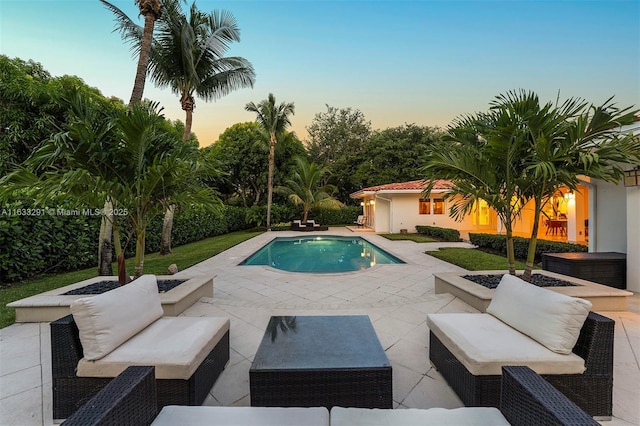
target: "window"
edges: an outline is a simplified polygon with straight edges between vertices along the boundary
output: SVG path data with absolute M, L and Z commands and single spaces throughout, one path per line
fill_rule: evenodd
M 419 214 L 422 215 L 430 214 L 430 200 L 428 199 L 420 199 L 419 202 Z
M 433 209 L 433 214 L 444 214 L 444 200 L 440 198 L 435 198 L 437 199 L 433 199 L 434 208 Z

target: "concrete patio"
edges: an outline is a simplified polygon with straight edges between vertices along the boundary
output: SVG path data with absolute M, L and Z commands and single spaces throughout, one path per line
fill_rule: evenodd
M 361 233 L 364 237 L 407 262 L 403 265 L 378 265 L 368 270 L 342 274 L 316 275 L 284 272 L 261 266 L 238 266 L 239 262 L 276 236 L 301 235 L 293 232 L 264 233 L 178 274 L 186 276 L 200 274 L 214 276 L 214 297 L 201 299 L 182 314 L 188 316 L 225 316 L 231 318 L 231 359 L 206 400 L 205 405 L 249 405 L 249 368 L 271 315 L 368 314 L 393 367 L 393 386 L 394 408 L 458 407 L 462 404 L 428 360 L 428 331 L 425 319 L 428 312 L 477 312 L 474 308 L 448 294 L 435 295 L 433 273 L 465 271 L 460 268 L 424 254 L 428 248 L 446 246 L 469 246 L 464 243 L 416 243 L 409 241 L 391 241 L 371 233 Z M 52 403 L 49 323 L 13 324 L 0 330 L 0 425 L 52 425 Z M 614 372 L 614 420 L 602 424 L 621 425 L 640 425 L 640 294 L 630 297 L 627 312 L 600 312 L 616 321 Z M 344 228 L 335 228 L 321 235 L 355 235 L 360 234 Z

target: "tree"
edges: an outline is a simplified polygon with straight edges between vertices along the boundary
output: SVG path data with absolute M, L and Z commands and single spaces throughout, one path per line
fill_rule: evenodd
M 622 163 L 640 164 L 640 140 L 630 135 L 620 135 L 619 126 L 634 123 L 637 111 L 630 107 L 618 109 L 610 98 L 600 106 L 590 105 L 580 98 L 570 98 L 559 104 L 547 103 L 542 106 L 536 93 L 519 90 L 500 95 L 492 102 L 491 109 L 504 111 L 518 120 L 518 142 L 524 147 L 522 190 L 534 205 L 534 218 L 523 279 L 530 281 L 532 272 L 540 220 L 543 209 L 553 195 L 563 187 L 576 192 L 580 175 L 615 183 L 619 182 L 623 176 Z
M 597 108 L 579 99 L 571 98 L 559 105 L 550 103 L 541 106 L 537 94 L 520 90 L 497 96 L 488 113 L 481 113 L 456 120 L 445 140 L 433 150 L 423 171 L 429 179 L 449 179 L 454 183 L 447 197 L 456 200 L 451 208 L 451 215 L 458 219 L 473 211 L 478 200 L 483 198 L 496 212 L 506 229 L 509 272 L 515 274 L 512 233 L 512 225 L 527 202 L 534 203 L 534 223 L 530 239 L 524 279 L 530 281 L 541 213 L 545 205 L 561 186 L 576 190 L 580 174 L 616 183 L 623 175 L 621 163 L 640 164 L 640 141 L 630 135 L 620 135 L 617 131 L 621 125 L 632 123 L 636 112 L 628 108 L 620 110 L 609 100 Z
M 335 186 L 327 184 L 321 185 L 323 174 L 326 174 L 326 169 L 320 168 L 314 163 L 310 163 L 305 159 L 298 156 L 294 159 L 297 165 L 297 168 L 292 178 L 286 181 L 286 186 L 282 186 L 276 187 L 276 191 L 286 196 L 291 203 L 298 206 L 302 206 L 303 210 L 303 222 L 307 221 L 309 211 L 314 208 L 339 209 L 345 205 L 331 196 L 336 190 Z
M 357 181 L 356 174 L 358 165 L 367 160 L 366 146 L 372 132 L 370 122 L 365 119 L 364 115 L 361 111 L 348 108 L 340 109 L 326 105 L 328 111 L 316 114 L 311 124 L 307 129 L 310 138 L 307 144 L 310 159 L 321 167 L 326 168 L 330 174 L 332 181 L 338 188 L 337 198 L 344 202 L 349 201 L 349 194 L 360 188 Z
M 138 61 L 134 83 L 131 96 L 129 103 L 129 107 L 141 102 L 143 95 L 149 62 L 155 24 L 157 19 L 162 16 L 162 2 L 159 0 L 135 0 L 136 5 L 139 7 L 139 13 L 144 16 L 144 27 L 142 28 L 134 23 L 122 10 L 105 0 L 100 0 L 106 8 L 114 13 L 116 21 L 116 30 L 120 31 L 123 39 L 132 43 L 134 47 L 134 52 L 138 53 Z
M 390 183 L 416 180 L 422 178 L 421 168 L 425 164 L 427 156 L 433 145 L 437 141 L 443 136 L 444 132 L 438 129 L 425 126 L 418 126 L 414 124 L 405 124 L 405 125 L 374 132 L 365 144 L 363 158 L 357 165 L 357 170 L 353 177 L 353 182 L 360 188 Z
M 428 198 L 436 181 L 442 178 L 451 181 L 451 188 L 444 198 L 452 200 L 450 215 L 460 221 L 474 210 L 480 200 L 484 200 L 495 211 L 505 228 L 507 243 L 508 272 L 515 275 L 515 261 L 513 239 L 513 226 L 527 200 L 521 191 L 518 179 L 522 173 L 523 166 L 521 160 L 524 154 L 522 145 L 516 143 L 512 129 L 508 124 L 511 118 L 504 111 L 494 110 L 487 113 L 478 113 L 457 118 L 449 128 L 442 141 L 436 143 L 428 155 L 426 164 L 423 168 L 424 177 L 431 182 L 424 192 L 424 197 Z
M 239 88 L 254 87 L 255 73 L 250 62 L 241 57 L 224 57 L 231 43 L 240 41 L 240 30 L 234 17 L 230 12 L 216 10 L 208 14 L 197 9 L 195 2 L 191 5 L 188 17 L 183 11 L 178 0 L 165 0 L 165 12 L 157 24 L 157 35 L 154 40 L 151 54 L 150 77 L 159 88 L 169 87 L 173 93 L 179 95 L 182 108 L 186 112 L 185 132 L 182 140 L 187 140 L 191 127 L 196 95 L 207 101 L 218 99 Z
M 27 166 L 15 171 L 2 180 L 3 184 L 15 189 L 26 187 L 39 189 L 40 201 L 44 201 L 62 192 L 68 193 L 78 202 L 93 206 L 100 205 L 106 200 L 114 207 L 110 219 L 114 229 L 114 243 L 117 256 L 123 259 L 120 230 L 125 229 L 127 240 L 136 237 L 135 276 L 143 274 L 146 227 L 149 219 L 162 211 L 162 206 L 168 204 L 185 205 L 194 201 L 210 208 L 217 208 L 218 200 L 210 190 L 202 187 L 197 177 L 200 172 L 198 164 L 193 161 L 192 149 L 163 129 L 163 118 L 159 113 L 157 104 L 135 104 L 128 110 L 115 110 L 107 108 L 97 99 L 74 92 L 64 99 L 73 114 L 68 124 L 30 157 Z
M 275 148 L 278 141 L 277 137 L 285 131 L 287 127 L 291 125 L 290 116 L 294 114 L 295 110 L 294 104 L 282 102 L 281 104 L 276 106 L 275 96 L 270 93 L 267 99 L 262 101 L 257 104 L 251 102 L 246 105 L 245 109 L 250 112 L 255 112 L 257 116 L 256 120 L 269 139 L 268 176 L 267 188 L 268 192 L 267 199 L 267 213 L 266 226 L 270 231 L 271 219 L 271 209 L 273 194 L 273 183 L 275 163 Z

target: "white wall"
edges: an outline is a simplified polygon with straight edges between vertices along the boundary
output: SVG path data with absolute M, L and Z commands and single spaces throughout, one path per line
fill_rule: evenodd
M 444 214 L 433 214 L 433 204 L 429 215 L 419 215 L 419 194 L 414 193 L 412 194 L 386 194 L 382 195 L 383 198 L 391 200 L 392 211 L 386 210 L 389 203 L 377 196 L 376 201 L 375 231 L 380 232 L 399 233 L 401 229 L 406 229 L 410 233 L 416 233 L 416 225 L 421 225 L 460 229 L 473 229 L 472 219 L 468 217 L 461 222 L 456 222 L 453 218 L 449 217 L 449 201 L 445 202 Z M 439 194 L 433 193 L 431 198 L 439 198 Z M 380 215 L 384 212 L 384 216 Z M 385 230 L 381 230 L 384 226 Z
M 594 179 L 592 182 L 595 186 L 595 203 L 596 207 L 595 218 L 595 239 L 590 238 L 589 250 L 596 252 L 616 252 L 627 253 L 627 217 L 627 189 L 622 185 L 616 185 Z
M 627 216 L 627 272 L 627 289 L 636 292 L 640 292 L 640 187 L 631 187 L 626 188 L 627 196 L 627 208 L 626 212 Z

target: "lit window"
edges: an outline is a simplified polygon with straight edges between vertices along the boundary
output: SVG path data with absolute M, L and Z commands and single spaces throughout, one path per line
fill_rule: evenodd
M 435 214 L 444 214 L 444 200 L 440 198 L 436 198 L 438 199 L 433 199 L 433 205 L 434 203 L 433 212 Z
M 419 214 L 423 215 L 430 214 L 430 200 L 428 199 L 420 199 L 419 202 Z

